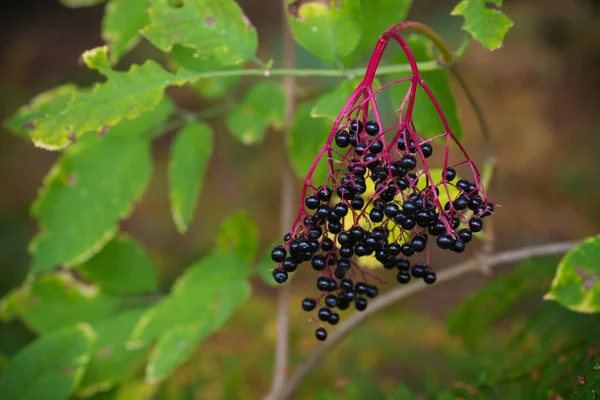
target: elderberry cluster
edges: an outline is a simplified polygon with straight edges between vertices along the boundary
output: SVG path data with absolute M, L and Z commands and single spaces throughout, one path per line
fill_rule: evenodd
M 448 165 L 439 176 L 432 176 L 425 160 L 433 154 L 433 147 L 430 141 L 421 140 L 414 130 L 405 124 L 383 133 L 376 121 L 353 119 L 335 133 L 334 140 L 336 147 L 329 156 L 330 164 L 333 152 L 342 156 L 323 186 L 305 188 L 302 208 L 292 230 L 284 238 L 285 243 L 274 248 L 270 257 L 278 264 L 273 271 L 275 282 L 282 283 L 303 263 L 309 263 L 318 274 L 316 285 L 321 294 L 314 298 L 305 298 L 302 302 L 302 310 L 315 313 L 313 319 L 335 325 L 340 321 L 340 315 L 333 309 L 346 310 L 353 303 L 358 312 L 367 309 L 368 299 L 378 295 L 377 285 L 367 283 L 367 273 L 360 267 L 359 258 L 372 257 L 385 269 L 396 270 L 396 280 L 401 284 L 407 284 L 413 278 L 422 279 L 427 285 L 436 282 L 436 274 L 428 264 L 429 256 L 422 255 L 432 241 L 441 249 L 462 253 L 474 234 L 482 230 L 484 218 L 494 213 L 494 206 L 480 190 L 478 183 L 458 178 L 454 167 Z M 315 333 L 318 340 L 325 340 L 327 336 L 326 328 L 319 326 Z M 450 200 L 450 188 L 455 188 L 459 194 Z M 384 134 L 394 137 L 388 141 Z

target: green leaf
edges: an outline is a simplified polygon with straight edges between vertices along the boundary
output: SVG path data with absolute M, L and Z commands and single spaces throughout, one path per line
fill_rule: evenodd
M 216 253 L 208 256 L 191 265 L 173 286 L 171 294 L 146 312 L 134 330 L 130 338 L 131 346 L 147 343 L 176 328 L 193 325 L 200 326 L 207 324 L 216 329 L 222 325 L 229 317 L 235 308 L 243 303 L 249 295 L 251 288 L 247 278 L 251 271 L 248 266 L 232 254 L 226 253 Z
M 258 43 L 257 31 L 234 0 L 185 0 L 180 8 L 169 5 L 169 0 L 151 0 L 151 6 L 148 11 L 150 23 L 142 32 L 155 46 L 164 51 L 170 51 L 173 46 L 177 44 L 194 49 L 196 58 L 211 60 L 223 65 L 232 65 L 239 64 L 252 59 L 255 55 Z
M 113 315 L 120 303 L 118 299 L 104 294 L 95 286 L 81 283 L 69 271 L 61 271 L 42 275 L 37 278 L 29 278 L 23 285 L 4 297 L 0 305 L 0 318 L 8 319 L 18 316 L 31 329 L 39 333 L 46 333 L 79 322 L 94 322 Z
M 283 121 L 286 105 L 286 97 L 281 87 L 281 84 L 277 82 L 262 82 L 253 86 L 248 92 L 237 108 L 227 117 L 227 123 L 229 130 L 233 136 L 244 144 L 249 145 L 256 144 L 262 142 L 269 126 L 279 129 L 283 128 Z
M 134 201 L 141 197 L 149 181 L 152 167 L 149 141 L 134 137 L 111 136 L 104 138 L 94 137 L 84 143 L 74 146 L 60 158 L 45 178 L 44 187 L 32 206 L 32 213 L 39 221 L 41 231 L 32 241 L 30 247 L 33 257 L 32 272 L 38 272 L 48 270 L 60 264 L 70 267 L 86 261 L 114 237 L 118 229 L 118 220 L 125 217 L 131 213 Z
M 316 157 L 325 144 L 332 128 L 330 120 L 322 118 L 312 118 L 310 114 L 312 107 L 308 104 L 302 104 L 297 108 L 287 141 L 288 156 L 294 171 L 298 177 L 303 178 L 307 175 Z M 313 182 L 323 182 L 326 178 L 328 170 L 327 161 L 327 157 L 325 154 L 319 162 L 313 177 Z
M 552 283 L 550 291 L 545 295 L 544 299 L 549 300 L 554 300 L 571 310 L 584 313 L 591 313 L 600 312 L 600 235 L 588 238 L 572 249 L 564 256 L 559 265 Z
M 102 37 L 109 46 L 109 54 L 111 62 L 115 63 L 126 53 L 138 43 L 141 37 L 140 30 L 146 26 L 149 21 L 147 14 L 145 12 L 149 5 L 149 0 L 109 0 L 106 6 L 106 11 L 102 21 Z
M 272 244 L 266 248 L 257 262 L 257 266 L 258 274 L 263 281 L 265 283 L 269 286 L 276 287 L 281 285 L 274 281 L 271 269 L 272 270 L 275 267 L 276 263 L 272 261 L 271 257 L 271 253 L 273 249 Z M 277 240 L 276 240 L 271 243 L 277 243 Z
M 147 348 L 128 349 L 124 346 L 145 309 L 132 309 L 93 324 L 94 329 L 97 333 L 97 338 L 92 356 L 77 391 L 79 396 L 88 397 L 98 392 L 105 391 L 122 382 L 126 381 L 146 357 Z
M 505 35 L 509 29 L 513 26 L 513 22 L 503 13 L 499 10 L 487 7 L 485 3 L 492 3 L 498 7 L 502 5 L 502 0 L 463 0 L 452 10 L 451 15 L 455 16 L 460 15 L 464 17 L 465 21 L 462 28 L 477 40 L 483 44 L 487 49 L 492 50 L 500 48 Z
M 68 7 L 74 8 L 91 6 L 102 3 L 105 0 L 60 0 L 60 2 L 63 6 Z
M 0 391 L 3 399 L 18 400 L 22 399 L 33 400 L 57 400 L 68 399 L 80 381 L 89 360 L 95 338 L 95 334 L 89 325 L 79 323 L 77 326 L 62 330 L 43 336 L 24 348 L 9 361 L 0 379 Z
M 352 93 L 356 90 L 362 79 L 357 79 L 353 80 L 345 80 L 333 90 L 325 94 L 318 99 L 311 111 L 310 114 L 313 118 L 327 118 L 334 121 L 336 120 L 343 107 L 348 100 Z M 373 83 L 373 90 L 378 90 L 381 86 L 380 81 L 376 78 Z
M 256 225 L 246 211 L 238 211 L 229 215 L 221 224 L 217 233 L 215 244 L 215 248 L 217 252 L 228 253 L 234 254 L 237 258 L 245 263 L 250 264 L 254 261 L 259 247 L 259 233 Z
M 429 87 L 439 104 L 455 137 L 460 140 L 462 136 L 462 127 L 455 98 L 450 87 L 449 74 L 446 70 L 437 70 L 433 71 L 422 71 L 421 75 L 424 81 Z M 412 115 L 416 130 L 422 137 L 431 137 L 444 133 L 446 130 L 433 104 L 424 89 L 418 85 Z M 418 62 L 434 60 L 433 47 L 431 42 L 422 37 L 412 33 L 407 38 L 407 42 L 412 51 L 415 58 Z M 394 84 L 385 90 L 389 92 L 394 111 L 396 110 L 409 89 L 409 82 Z M 395 61 L 406 63 L 406 56 L 402 52 Z M 387 78 L 385 82 L 389 83 L 393 79 Z
M 356 49 L 362 53 L 371 52 L 377 42 L 378 38 L 389 28 L 394 25 L 404 21 L 412 5 L 413 0 L 360 0 L 363 17 L 363 21 L 369 21 L 361 25 L 362 33 L 360 42 Z
M 206 173 L 208 163 L 213 151 L 213 133 L 211 127 L 202 123 L 194 123 L 187 125 L 179 132 L 172 145 L 168 170 L 170 189 L 171 212 L 178 231 L 182 233 L 186 231 L 194 216 L 196 207 Z
M 577 385 L 576 391 L 570 396 L 569 400 L 583 400 L 598 399 L 600 396 L 600 357 L 597 356 L 592 368 L 589 368 L 587 372 L 584 377 L 586 383 L 581 383 Z
M 112 127 L 123 120 L 132 120 L 147 112 L 155 109 L 163 97 L 164 88 L 175 82 L 174 77 L 153 61 L 148 61 L 140 66 L 133 66 L 128 72 L 119 72 L 111 69 L 107 57 L 107 47 L 100 47 L 84 53 L 83 59 L 90 68 L 96 69 L 107 77 L 107 82 L 100 84 L 96 84 L 91 91 L 79 91 L 72 98 L 64 111 L 54 116 L 38 121 L 30 133 L 31 138 L 36 146 L 52 150 L 64 148 L 87 132 L 96 132 L 102 135 L 111 131 Z
M 359 42 L 361 36 L 362 20 L 361 6 L 359 0 L 316 1 L 312 0 L 297 0 L 287 6 L 287 13 L 293 37 L 301 45 L 317 57 L 328 62 L 337 61 L 351 53 Z
M 128 295 L 148 293 L 158 291 L 158 280 L 156 272 L 156 266 L 142 245 L 134 239 L 124 234 L 116 237 L 92 258 L 77 267 L 77 271 L 86 279 L 99 286 L 104 292 L 117 295 Z
M 38 121 L 55 116 L 65 109 L 69 102 L 77 92 L 77 87 L 72 84 L 66 84 L 42 93 L 33 98 L 29 104 L 20 108 L 15 114 L 5 121 L 4 125 L 6 129 L 19 136 L 28 136 L 28 131 L 35 127 Z

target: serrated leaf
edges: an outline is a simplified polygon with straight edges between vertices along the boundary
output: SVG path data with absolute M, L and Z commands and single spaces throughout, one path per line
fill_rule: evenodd
M 429 87 L 439 104 L 455 137 L 460 140 L 462 136 L 462 127 L 455 98 L 450 86 L 449 73 L 445 70 L 437 70 L 433 71 L 422 71 L 421 75 L 424 81 Z M 419 86 L 417 88 L 412 117 L 417 132 L 424 137 L 431 137 L 444 133 L 446 130 L 433 104 L 424 89 Z M 433 47 L 429 41 L 422 37 L 412 33 L 407 38 L 407 42 L 417 62 L 434 60 Z M 386 89 L 390 95 L 393 109 L 397 110 L 409 87 L 407 82 L 393 85 Z M 396 60 L 400 62 L 406 62 L 405 54 L 399 54 Z M 393 80 L 388 78 L 388 83 Z
M 116 62 L 139 42 L 140 38 L 140 30 L 146 26 L 149 20 L 145 11 L 149 5 L 149 0 L 109 0 L 106 6 L 106 10 L 102 22 L 102 37 L 109 46 L 110 49 L 109 54 L 112 64 Z
M 333 90 L 325 94 L 319 98 L 311 110 L 310 115 L 314 118 L 327 118 L 334 121 L 336 119 L 353 92 L 356 90 L 362 79 L 357 79 L 353 80 L 345 80 Z M 380 81 L 376 78 L 375 79 L 372 86 L 373 90 L 377 90 L 381 85 Z
M 207 124 L 199 123 L 187 124 L 178 134 L 172 145 L 168 170 L 169 177 L 171 210 L 174 222 L 179 232 L 182 233 L 186 231 L 195 214 L 196 207 L 206 173 L 207 166 L 213 151 L 213 131 Z
M 50 269 L 60 264 L 70 267 L 86 261 L 114 237 L 118 229 L 118 220 L 126 216 L 131 212 L 134 201 L 140 198 L 149 182 L 152 167 L 149 140 L 134 136 L 108 135 L 104 138 L 92 137 L 73 146 L 61 156 L 44 180 L 44 186 L 32 207 L 32 214 L 38 219 L 41 231 L 30 244 L 30 250 L 33 256 L 32 272 L 39 272 Z
M 371 52 L 377 42 L 378 38 L 389 28 L 394 25 L 404 21 L 412 5 L 413 0 L 360 0 L 363 17 L 363 21 L 369 22 L 361 24 L 362 33 L 360 42 L 356 49 L 361 52 Z
M 72 142 L 87 132 L 96 132 L 102 135 L 110 131 L 113 126 L 124 120 L 132 120 L 147 112 L 155 109 L 163 97 L 164 88 L 175 81 L 173 76 L 153 61 L 148 61 L 140 66 L 134 65 L 128 72 L 119 72 L 111 69 L 107 57 L 107 47 L 102 47 L 84 53 L 83 58 L 88 66 L 96 69 L 107 77 L 107 82 L 100 84 L 96 84 L 91 91 L 80 91 L 75 94 L 64 111 L 53 117 L 40 120 L 30 132 L 30 136 L 36 146 L 52 150 L 60 149 L 68 146 Z
M 121 303 L 118 299 L 101 293 L 96 286 L 83 284 L 67 271 L 62 271 L 44 275 L 27 280 L 21 287 L 16 289 L 2 299 L 0 303 L 0 316 L 4 319 L 18 317 L 32 330 L 39 333 L 46 333 L 79 322 L 94 322 L 113 315 Z
M 450 14 L 455 16 L 460 15 L 464 17 L 465 21 L 462 28 L 477 40 L 483 44 L 487 49 L 492 50 L 500 48 L 505 35 L 509 29 L 513 26 L 513 22 L 503 13 L 499 10 L 487 7 L 485 3 L 492 3 L 498 7 L 502 5 L 502 0 L 463 0 L 456 5 Z
M 331 121 L 323 118 L 312 118 L 310 114 L 312 108 L 311 105 L 305 103 L 298 106 L 287 140 L 287 148 L 289 159 L 294 171 L 298 177 L 304 178 L 308 173 L 319 152 L 326 142 L 331 129 Z M 326 179 L 328 170 L 326 155 L 321 158 L 318 164 L 313 175 L 313 182 L 322 182 Z
M 233 253 L 237 258 L 245 263 L 250 264 L 254 261 L 258 250 L 259 242 L 259 235 L 258 228 L 250 216 L 246 211 L 238 211 L 229 215 L 221 224 L 217 233 L 215 244 L 215 251 L 222 253 Z
M 545 295 L 544 299 L 556 301 L 571 310 L 584 313 L 593 313 L 600 312 L 600 235 L 588 238 L 572 249 L 564 256 L 559 265 L 552 283 L 550 291 Z
M 60 2 L 63 6 L 68 7 L 75 8 L 91 6 L 102 3 L 105 0 L 60 0 Z
M 86 324 L 78 324 L 77 326 L 57 331 L 41 337 L 21 350 L 7 364 L 0 379 L 0 392 L 4 399 L 17 400 L 23 399 L 32 400 L 44 400 L 48 399 L 57 400 L 68 399 L 80 381 L 89 360 L 95 338 L 93 330 Z
M 600 396 L 600 357 L 597 357 L 593 365 L 583 377 L 585 382 L 581 383 L 580 381 L 575 390 L 570 397 L 569 400 L 583 400 L 598 399 Z
M 34 97 L 29 104 L 20 108 L 15 114 L 5 121 L 4 125 L 6 129 L 19 136 L 27 136 L 30 130 L 41 120 L 55 116 L 65 109 L 67 105 L 77 91 L 77 87 L 72 84 L 66 84 L 42 93 Z
M 255 55 L 258 43 L 257 32 L 235 1 L 231 0 L 186 0 L 181 7 L 172 7 L 167 0 L 151 0 L 151 6 L 148 11 L 150 23 L 142 32 L 155 46 L 164 51 L 170 51 L 173 45 L 177 44 L 194 49 L 198 58 L 212 60 L 223 65 L 232 65 L 239 64 L 252 59 Z
M 273 278 L 272 272 L 271 270 L 275 267 L 276 263 L 272 261 L 271 257 L 271 253 L 273 249 L 273 245 L 269 245 L 264 251 L 261 255 L 257 263 L 258 274 L 265 284 L 269 286 L 275 287 L 280 286 Z M 276 240 L 271 243 L 276 243 Z
M 287 5 L 287 12 L 292 34 L 297 42 L 317 57 L 328 62 L 334 62 L 350 54 L 358 44 L 361 36 L 361 24 L 362 20 L 361 6 L 359 0 L 316 1 L 312 0 L 297 0 Z
M 253 86 L 247 93 L 244 98 L 235 110 L 229 114 L 226 121 L 230 132 L 233 136 L 244 144 L 249 145 L 260 143 L 263 141 L 267 129 L 270 125 L 279 130 L 283 125 L 283 121 L 287 100 L 279 82 L 261 82 Z
M 158 280 L 156 272 L 156 266 L 142 245 L 134 239 L 124 234 L 116 237 L 111 241 L 98 253 L 90 259 L 77 267 L 77 271 L 86 279 L 97 285 L 106 293 L 118 295 L 129 295 L 155 292 L 158 288 Z
M 171 290 L 171 294 L 146 312 L 134 330 L 131 337 L 131 346 L 146 343 L 159 337 L 172 329 L 182 326 L 209 324 L 216 328 L 225 322 L 236 307 L 243 303 L 250 293 L 251 288 L 247 279 L 251 271 L 247 265 L 232 254 L 226 253 L 216 253 L 208 256 L 191 265 L 176 282 Z
M 93 324 L 94 329 L 97 334 L 97 338 L 92 356 L 77 391 L 79 396 L 88 397 L 98 392 L 106 391 L 118 384 L 127 380 L 134 371 L 146 357 L 147 348 L 128 349 L 124 346 L 145 309 L 132 309 Z

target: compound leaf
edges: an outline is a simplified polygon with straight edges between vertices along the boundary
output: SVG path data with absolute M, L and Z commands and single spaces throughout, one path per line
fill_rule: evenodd
M 109 46 L 109 55 L 111 62 L 115 63 L 128 51 L 136 45 L 140 39 L 140 30 L 147 25 L 149 19 L 145 11 L 149 5 L 149 0 L 109 0 L 106 6 L 106 11 L 102 23 L 102 37 Z
M 57 400 L 68 399 L 78 384 L 90 359 L 95 339 L 95 333 L 88 324 L 79 324 L 74 326 L 45 335 L 20 350 L 7 364 L 0 379 L 0 392 L 3 398 L 13 400 L 41 400 L 50 399 Z
M 350 54 L 358 44 L 361 36 L 361 27 L 362 17 L 360 0 L 314 1 L 306 0 L 297 0 L 287 5 L 287 13 L 293 37 L 301 45 L 317 57 L 328 62 L 334 62 Z
M 463 0 L 456 5 L 450 14 L 455 16 L 459 15 L 463 16 L 465 20 L 462 29 L 469 33 L 474 38 L 483 44 L 487 49 L 492 50 L 500 48 L 505 35 L 509 29 L 513 26 L 513 22 L 503 13 L 499 10 L 487 7 L 486 4 L 491 3 L 498 7 L 502 5 L 502 0 Z
M 234 0 L 187 0 L 179 7 L 173 7 L 168 0 L 151 0 L 151 6 L 148 11 L 150 23 L 142 32 L 155 46 L 164 51 L 170 51 L 173 46 L 178 44 L 195 50 L 195 57 L 214 61 L 222 65 L 231 65 L 240 64 L 253 58 L 257 49 L 258 39 L 256 30 Z
M 85 278 L 97 285 L 106 293 L 118 295 L 129 295 L 153 292 L 158 289 L 158 280 L 156 272 L 156 266 L 141 244 L 127 235 L 121 235 L 116 237 L 111 241 L 98 253 L 90 259 L 77 267 L 78 272 Z
M 230 131 L 233 136 L 244 144 L 249 145 L 260 143 L 264 138 L 267 128 L 270 126 L 280 129 L 283 125 L 283 121 L 286 104 L 286 97 L 279 82 L 263 82 L 255 85 L 250 89 L 239 105 L 227 118 L 227 124 Z
M 230 215 L 222 222 L 216 237 L 215 248 L 217 252 L 228 253 L 232 253 L 240 260 L 248 264 L 252 263 L 256 256 L 259 245 L 259 233 L 256 225 L 250 216 L 246 211 L 237 211 Z
M 593 313 L 600 312 L 600 235 L 586 239 L 583 241 L 565 255 L 559 264 L 549 292 L 543 297 L 547 300 L 554 300 L 571 310 L 584 313 Z
M 195 214 L 196 207 L 206 173 L 207 166 L 213 151 L 213 133 L 211 127 L 202 123 L 193 123 L 187 125 L 178 133 L 172 145 L 168 171 L 170 190 L 171 212 L 178 231 L 182 233 L 186 231 Z
M 4 297 L 0 305 L 0 315 L 4 320 L 17 316 L 31 329 L 39 333 L 46 333 L 79 322 L 94 322 L 112 315 L 121 303 L 118 299 L 104 294 L 95 286 L 83 284 L 79 281 L 68 271 L 63 271 L 42 275 L 36 278 L 29 278 L 23 285 Z

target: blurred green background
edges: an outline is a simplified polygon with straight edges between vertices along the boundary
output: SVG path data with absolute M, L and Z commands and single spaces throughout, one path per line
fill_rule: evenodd
M 505 39 L 503 48 L 490 53 L 474 42 L 458 66 L 483 107 L 491 129 L 498 165 L 488 194 L 502 206 L 493 217 L 496 250 L 560 240 L 578 239 L 600 232 L 600 193 L 598 177 L 600 170 L 600 97 L 600 1 L 587 0 L 504 0 L 503 11 L 516 23 Z M 337 390 L 349 398 L 377 398 L 393 393 L 402 381 L 419 391 L 431 385 L 450 385 L 457 380 L 479 376 L 482 363 L 491 361 L 490 354 L 501 349 L 491 339 L 485 356 L 466 348 L 461 340 L 446 331 L 443 320 L 450 308 L 486 282 L 483 276 L 470 276 L 451 283 L 437 285 L 379 315 L 360 328 L 330 354 L 303 385 L 301 393 L 308 398 L 331 396 Z M 185 236 L 177 234 L 169 209 L 166 170 L 171 134 L 154 141 L 154 170 L 151 185 L 131 217 L 121 227 L 144 243 L 159 267 L 159 275 L 165 291 L 188 264 L 211 248 L 218 223 L 233 210 L 247 209 L 259 226 L 263 249 L 278 236 L 280 172 L 284 161 L 283 140 L 272 130 L 262 146 L 248 148 L 232 139 L 220 118 L 211 121 L 216 133 L 216 152 L 211 160 L 196 219 Z M 69 81 L 85 86 L 97 80 L 99 75 L 77 63 L 82 51 L 101 45 L 100 28 L 103 6 L 69 10 L 52 0 L 24 0 L 0 4 L 0 119 L 4 119 L 38 93 Z M 269 389 L 275 331 L 275 290 L 256 280 L 253 297 L 224 328 L 201 345 L 195 358 L 179 370 L 162 391 L 163 398 L 184 399 L 258 398 Z M 2 130 L 0 141 L 0 296 L 19 284 L 25 276 L 30 261 L 26 247 L 37 228 L 28 208 L 56 156 Z M 281 31 L 278 0 L 239 0 L 240 5 L 258 29 L 260 40 L 259 58 L 279 60 Z M 293 283 L 293 296 L 290 307 L 292 365 L 315 347 L 313 328 L 299 308 L 300 299 L 313 291 L 312 275 L 300 273 Z M 409 19 L 429 23 L 455 48 L 462 37 L 461 18 L 448 16 L 456 1 L 415 0 Z M 476 162 L 484 160 L 483 144 L 474 115 L 462 93 L 456 89 L 465 135 L 465 145 Z M 0 353 L 9 356 L 34 337 L 18 321 L 0 324 Z M 183 89 L 170 93 L 179 105 L 196 111 L 212 107 L 210 101 L 199 102 Z M 474 254 L 473 248 L 465 254 L 433 258 L 432 264 L 439 269 Z M 136 62 L 154 53 L 151 47 L 145 43 L 123 63 Z M 297 49 L 298 67 L 321 65 L 305 51 Z M 486 335 L 507 336 L 512 325 L 499 321 Z M 319 88 L 321 81 L 299 81 L 300 94 Z M 238 100 L 252 79 L 244 80 L 230 95 Z M 531 301 L 539 307 L 541 295 Z

